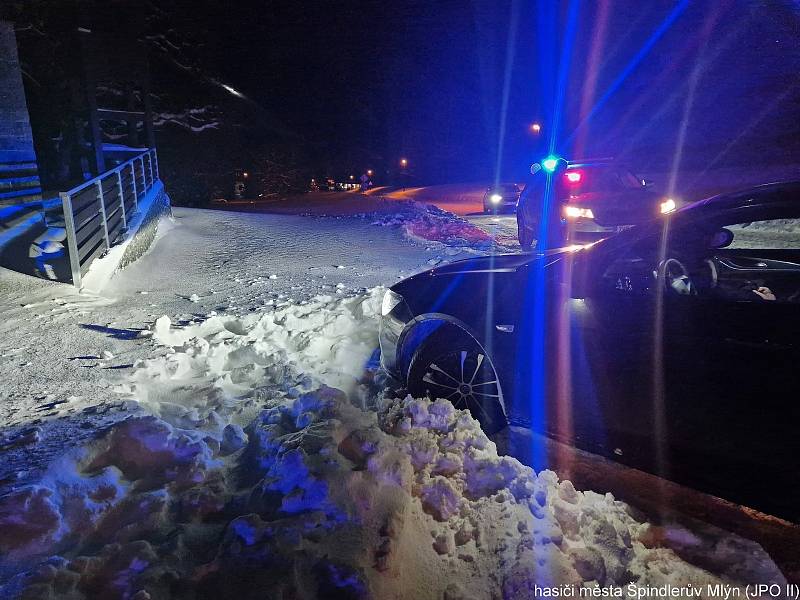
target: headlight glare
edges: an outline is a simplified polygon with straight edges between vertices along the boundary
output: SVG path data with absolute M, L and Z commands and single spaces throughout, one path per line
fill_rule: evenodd
M 594 216 L 592 210 L 587 208 L 582 208 L 575 206 L 565 206 L 564 213 L 567 218 L 581 218 L 594 219 Z
M 663 215 L 674 211 L 677 206 L 675 201 L 671 198 L 666 198 L 660 205 L 660 211 Z

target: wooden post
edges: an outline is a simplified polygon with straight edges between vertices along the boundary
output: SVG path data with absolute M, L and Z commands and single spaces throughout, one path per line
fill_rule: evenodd
M 109 249 L 111 244 L 110 243 L 107 220 L 102 188 L 102 183 L 100 179 L 98 179 L 95 184 L 97 188 L 97 191 L 100 204 L 100 213 L 104 235 L 105 244 L 107 249 Z
M 145 60 L 145 71 L 142 82 L 141 91 L 144 108 L 144 124 L 145 140 L 149 148 L 155 148 L 155 137 L 153 119 L 152 101 L 150 91 L 149 66 Z
M 102 144 L 102 137 L 97 102 L 97 84 L 93 73 L 86 59 L 89 55 L 88 41 L 88 36 L 91 35 L 91 31 L 83 29 L 79 29 L 83 67 L 82 74 L 86 100 L 88 109 L 88 117 L 92 139 L 93 152 L 96 171 L 96 175 L 100 175 L 106 170 L 105 161 Z
M 67 238 L 67 242 L 73 283 L 76 287 L 81 288 L 81 274 L 75 227 L 71 199 L 70 195 L 62 191 L 59 195 L 62 202 Z
M 129 116 L 126 122 L 128 133 L 128 145 L 132 147 L 137 147 L 139 138 L 137 129 L 138 127 L 138 119 L 131 116 Z M 136 104 L 134 87 L 132 82 L 126 82 L 125 87 L 125 92 L 127 99 L 127 110 L 132 113 L 137 109 Z
M 124 200 L 123 186 L 122 184 L 121 171 L 118 169 L 116 172 L 120 206 L 122 222 L 123 228 L 127 229 L 127 221 Z

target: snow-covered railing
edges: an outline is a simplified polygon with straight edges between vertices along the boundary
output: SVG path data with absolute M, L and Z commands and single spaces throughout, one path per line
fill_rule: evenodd
M 114 168 L 59 195 L 62 200 L 73 285 L 80 287 L 82 279 L 93 260 L 112 246 L 127 227 L 130 218 L 137 210 L 139 201 L 145 197 L 159 179 L 157 152 L 153 147 Z

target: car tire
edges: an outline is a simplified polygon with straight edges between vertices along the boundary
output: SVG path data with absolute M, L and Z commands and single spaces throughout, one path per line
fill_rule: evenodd
M 407 387 L 410 394 L 415 397 L 443 398 L 451 402 L 456 408 L 468 410 L 479 423 L 486 434 L 490 435 L 506 427 L 507 421 L 503 410 L 501 386 L 492 362 L 478 344 L 466 336 L 447 336 L 427 341 L 415 354 L 408 370 Z
M 527 223 L 523 215 L 524 213 L 518 210 L 517 214 L 518 232 L 518 239 L 522 249 L 527 250 L 531 248 L 534 240 L 533 231 L 533 227 Z

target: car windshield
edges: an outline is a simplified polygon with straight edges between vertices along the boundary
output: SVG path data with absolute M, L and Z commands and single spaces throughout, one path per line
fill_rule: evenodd
M 607 165 L 575 165 L 568 168 L 564 175 L 564 185 L 569 189 L 575 190 L 579 193 L 619 191 L 630 189 L 638 189 L 642 187 L 642 181 L 626 168 Z

